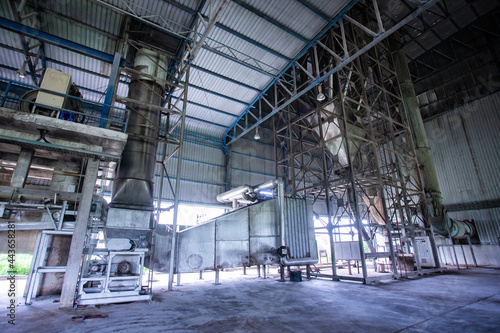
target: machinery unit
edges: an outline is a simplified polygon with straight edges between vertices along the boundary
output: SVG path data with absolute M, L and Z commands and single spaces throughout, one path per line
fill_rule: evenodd
M 77 301 L 79 305 L 113 303 L 146 300 L 150 300 L 150 296 L 142 287 L 142 283 L 145 254 L 149 251 L 146 249 L 134 249 L 133 251 L 129 250 L 120 251 L 96 250 L 91 254 L 84 255 L 84 263 L 78 291 L 78 299 Z
M 228 213 L 207 222 L 179 232 L 177 244 L 177 260 L 175 264 L 177 273 L 195 272 L 205 270 L 216 270 L 237 267 L 247 267 L 255 265 L 271 265 L 290 266 L 309 265 L 317 263 L 318 259 L 314 227 L 312 204 L 304 199 L 283 198 L 283 184 L 279 181 L 275 180 L 255 186 L 245 186 L 219 195 L 218 199 L 227 202 L 246 201 L 262 189 L 277 188 L 277 198 L 258 202 L 254 199 L 256 203 L 235 209 Z M 172 234 L 158 227 L 156 231 L 155 264 L 155 270 L 168 272 L 170 248 Z

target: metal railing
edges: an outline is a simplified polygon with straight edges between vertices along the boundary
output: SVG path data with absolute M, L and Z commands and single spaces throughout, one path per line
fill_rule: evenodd
M 130 111 L 124 108 L 97 102 L 66 94 L 56 92 L 27 84 L 9 79 L 0 78 L 0 85 L 6 85 L 2 93 L 0 99 L 0 107 L 4 107 L 7 101 L 18 105 L 21 103 L 27 103 L 33 107 L 29 107 L 31 113 L 40 114 L 59 119 L 74 122 L 78 122 L 88 126 L 101 127 L 122 132 L 126 132 Z M 81 112 L 69 109 L 50 106 L 21 98 L 24 94 L 31 90 L 35 90 L 70 99 L 75 101 L 79 101 L 81 105 Z M 108 116 L 102 117 L 102 110 L 105 105 L 114 111 Z

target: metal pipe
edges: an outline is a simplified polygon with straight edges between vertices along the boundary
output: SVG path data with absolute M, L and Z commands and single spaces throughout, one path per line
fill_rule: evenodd
M 435 232 L 446 237 L 459 238 L 463 238 L 475 233 L 473 225 L 464 221 L 459 221 L 451 219 L 446 211 L 440 188 L 434 163 L 423 120 L 412 81 L 405 54 L 403 50 L 398 43 L 393 40 L 392 46 L 393 52 L 393 57 L 396 73 L 399 80 L 404 103 L 408 113 L 411 127 L 415 141 L 415 147 L 417 161 L 421 168 L 421 173 L 423 180 L 425 193 L 430 197 L 432 207 L 430 221 Z
M 263 190 L 277 187 L 277 180 L 271 180 L 255 186 L 246 185 L 246 184 L 231 190 L 224 192 L 220 194 L 216 197 L 219 202 L 223 203 L 234 202 L 234 200 L 241 200 L 255 202 L 257 193 Z
M 134 69 L 139 72 L 148 75 L 149 77 L 137 75 L 133 77 L 129 87 L 128 98 L 137 101 L 137 104 L 132 101 L 127 105 L 130 112 L 127 130 L 129 136 L 123 152 L 120 166 L 117 177 L 113 184 L 113 191 L 111 205 L 130 205 L 148 208 L 153 208 L 153 187 L 154 173 L 156 161 L 157 143 L 160 121 L 160 109 L 156 107 L 162 104 L 164 92 L 163 86 L 148 77 L 166 78 L 165 68 L 168 68 L 168 58 L 157 53 L 146 49 L 140 49 L 135 56 Z

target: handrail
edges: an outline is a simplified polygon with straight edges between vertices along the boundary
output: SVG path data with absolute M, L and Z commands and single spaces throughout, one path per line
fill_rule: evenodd
M 118 125 L 120 128 L 119 132 L 126 132 L 130 112 L 128 109 L 89 100 L 74 96 L 53 91 L 45 89 L 9 79 L 4 78 L 0 78 L 0 82 L 6 82 L 6 88 L 3 92 L 0 98 L 0 107 L 4 106 L 6 101 L 26 102 L 35 106 L 49 109 L 57 112 L 55 118 L 59 118 L 62 112 L 70 113 L 72 116 L 77 115 L 83 116 L 87 118 L 85 125 L 99 127 L 100 121 L 103 120 L 108 124 Z M 38 103 L 20 98 L 12 95 L 12 94 L 19 95 L 19 92 L 14 91 L 14 87 L 19 88 L 21 87 L 49 93 L 53 95 L 61 96 L 75 100 L 81 101 L 82 105 L 82 109 L 86 110 L 85 105 L 91 106 L 97 109 L 87 108 L 88 110 L 92 110 L 92 112 L 80 112 L 63 108 L 59 108 Z M 114 111 L 112 118 L 104 117 L 100 114 L 94 115 L 95 111 L 102 110 L 105 105 L 112 109 L 119 111 L 124 114 L 117 115 Z M 111 131 L 116 129 L 110 127 Z

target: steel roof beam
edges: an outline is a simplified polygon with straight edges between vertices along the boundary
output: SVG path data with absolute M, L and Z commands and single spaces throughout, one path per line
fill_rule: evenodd
M 59 47 L 85 55 L 108 63 L 113 63 L 113 55 L 67 40 L 38 30 L 22 24 L 0 17 L 0 27 L 10 31 L 30 37 Z
M 211 90 L 192 84 L 189 84 L 189 88 L 192 89 L 196 89 L 215 96 L 219 97 L 238 103 L 242 104 L 246 106 L 249 103 L 233 98 L 228 96 Z
M 227 145 L 229 145 L 246 134 L 265 121 L 294 102 L 325 80 L 331 75 L 337 72 L 369 50 L 403 26 L 415 19 L 433 5 L 440 0 L 430 0 L 420 6 L 400 21 L 390 28 L 380 33 L 370 42 L 360 50 L 346 58 L 335 67 L 316 79 L 311 81 L 307 86 L 289 98 L 283 103 L 273 106 L 272 111 L 252 125 L 245 124 L 245 128 L 239 126 L 238 121 L 244 117 L 248 112 L 248 110 L 243 113 L 240 117 L 226 133 Z M 233 136 L 227 134 L 237 125 L 242 128 L 242 132 Z M 260 99 L 260 95 L 256 102 Z M 271 86 L 275 84 L 274 81 Z
M 310 10 L 318 16 L 320 17 L 324 20 L 328 22 L 332 19 L 330 18 L 318 9 L 305 1 L 306 0 L 295 0 L 298 2 L 302 5 Z
M 219 28 L 246 41 L 272 54 L 285 60 L 290 61 L 291 59 L 281 54 L 277 51 L 271 49 L 248 37 L 222 24 L 216 22 L 215 27 Z M 170 0 L 163 0 L 163 1 L 176 7 L 194 16 L 202 12 L 198 11 L 195 11 L 174 1 Z M 200 17 L 207 21 L 210 19 L 204 15 L 200 15 Z M 195 27 L 191 26 L 191 30 Z
M 278 80 L 278 79 L 283 77 L 289 69 L 293 67 L 297 60 L 301 58 L 329 29 L 336 25 L 340 17 L 353 7 L 360 0 L 353 0 L 343 11 L 330 21 L 321 32 L 302 49 L 302 50 L 279 74 L 265 89 L 261 91 L 259 95 L 248 105 L 246 109 L 240 116 L 228 129 L 225 134 L 225 137 L 227 137 L 229 132 L 233 130 L 237 125 L 238 121 L 244 117 L 249 111 L 253 106 L 256 103 L 261 99 L 264 95 Z
M 192 101 L 188 101 L 188 103 L 196 106 L 222 114 L 226 116 L 237 118 L 238 116 L 227 112 L 201 104 Z M 178 99 L 179 99 L 178 97 L 174 96 L 170 97 L 177 100 Z M 181 98 L 180 100 L 183 101 L 185 100 Z
M 220 78 L 240 86 L 253 91 L 260 92 L 260 90 L 259 89 L 246 84 L 240 82 L 230 78 L 214 72 L 199 66 L 195 65 L 191 65 L 192 70 L 193 68 L 197 70 L 202 71 L 209 74 Z
M 295 32 L 290 29 L 285 27 L 280 23 L 256 9 L 240 0 L 232 0 L 233 2 L 237 4 L 241 7 L 251 12 L 284 31 L 303 42 L 308 43 L 308 40 L 304 37 L 299 35 Z

